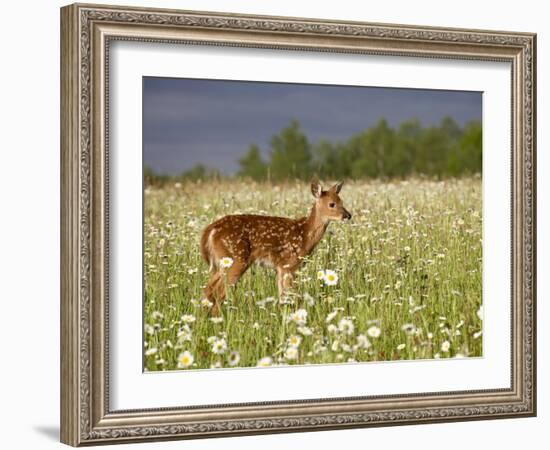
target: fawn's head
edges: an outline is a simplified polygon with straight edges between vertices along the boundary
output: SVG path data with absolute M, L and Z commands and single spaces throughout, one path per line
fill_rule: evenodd
M 318 179 L 314 179 L 311 184 L 311 190 L 313 195 L 316 199 L 315 208 L 325 222 L 331 220 L 342 220 L 351 219 L 351 213 L 344 208 L 343 202 L 340 197 L 339 194 L 343 185 L 343 181 L 337 183 L 328 190 L 324 191 Z

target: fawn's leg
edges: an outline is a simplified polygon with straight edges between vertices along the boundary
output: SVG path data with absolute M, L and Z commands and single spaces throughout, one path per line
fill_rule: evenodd
M 217 284 L 219 283 L 223 275 L 220 269 L 213 269 L 212 274 L 211 272 L 210 278 L 204 290 L 204 293 L 207 299 L 214 304 L 216 303 L 215 293 Z
M 279 303 L 282 303 L 284 299 L 284 292 L 290 288 L 292 284 L 293 279 L 293 275 L 291 271 L 281 268 L 277 268 L 277 281 L 279 297 Z
M 220 275 L 212 287 L 212 296 L 214 300 L 214 305 L 211 310 L 212 314 L 216 315 L 219 314 L 219 310 L 222 303 L 225 299 L 226 293 L 226 285 L 234 286 L 248 267 L 248 263 L 245 261 L 236 259 L 230 267 L 224 271 L 225 270 L 220 270 Z

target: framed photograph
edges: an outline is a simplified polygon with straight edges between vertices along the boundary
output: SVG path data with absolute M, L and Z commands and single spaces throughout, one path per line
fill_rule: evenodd
M 531 33 L 458 29 L 77 4 L 61 8 L 61 274 L 61 441 L 69 445 L 83 445 L 533 416 L 536 412 L 535 259 L 536 36 Z

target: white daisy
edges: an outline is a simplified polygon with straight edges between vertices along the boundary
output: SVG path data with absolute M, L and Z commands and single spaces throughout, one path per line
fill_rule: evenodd
M 446 352 L 448 352 L 450 348 L 450 344 L 451 345 L 449 341 L 444 341 L 441 345 L 441 351 Z
M 304 336 L 311 336 L 313 333 L 313 331 L 308 327 L 303 326 L 297 328 L 297 331 Z
M 326 318 L 326 323 L 328 323 L 332 321 L 336 316 L 338 314 L 338 310 L 334 310 L 328 314 Z
M 186 315 L 182 315 L 181 320 L 185 323 L 191 323 L 195 322 L 196 318 L 194 315 L 190 314 L 184 314 Z
M 352 352 L 352 348 L 349 344 L 343 343 L 341 346 L 341 347 L 344 352 L 348 352 L 348 353 Z
M 207 299 L 208 298 L 203 298 L 200 303 L 201 305 L 202 306 L 206 308 L 211 308 L 213 305 L 214 304 Z
M 478 310 L 477 313 L 478 318 L 481 320 L 483 320 L 483 305 L 481 305 Z
M 216 354 L 222 354 L 226 351 L 227 347 L 227 345 L 226 340 L 222 338 L 220 339 L 217 338 L 212 344 L 212 352 Z
M 329 324 L 327 327 L 327 332 L 328 330 L 329 334 L 335 334 L 339 331 L 338 330 L 337 326 L 333 324 Z
M 192 365 L 194 361 L 194 358 L 192 354 L 188 351 L 183 351 L 185 352 L 180 353 L 177 358 L 177 367 L 180 368 L 186 368 Z
M 156 346 L 145 351 L 145 356 L 148 356 L 156 354 L 158 352 L 158 348 L 157 350 Z
M 305 301 L 309 306 L 313 306 L 315 303 L 315 299 L 308 293 L 304 293 L 303 298 Z
M 379 337 L 381 333 L 381 329 L 379 327 L 372 325 L 374 326 L 369 327 L 367 331 L 368 336 L 374 338 L 375 338 Z
M 358 344 L 359 348 L 363 348 L 365 349 L 370 347 L 371 345 L 370 341 L 368 339 L 364 334 L 361 334 L 357 336 L 357 346 Z
M 333 286 L 337 284 L 338 280 L 338 276 L 336 272 L 332 270 L 327 270 L 325 271 L 324 280 L 325 284 L 329 286 Z
M 416 329 L 415 325 L 408 323 L 406 324 L 404 324 L 401 328 L 407 335 L 411 335 L 415 334 L 416 330 Z
M 339 321 L 338 326 L 339 331 L 346 335 L 352 335 L 354 331 L 354 325 L 353 323 L 350 319 L 344 318 Z
M 318 280 L 324 280 L 325 275 L 325 271 L 323 270 L 319 270 L 316 275 Z
M 258 367 L 267 367 L 271 366 L 273 362 L 271 357 L 264 357 L 259 360 L 257 364 Z
M 230 366 L 234 366 L 238 365 L 240 360 L 240 356 L 239 352 L 235 351 L 231 351 L 228 356 L 228 363 Z
M 288 347 L 285 352 L 284 355 L 285 359 L 292 360 L 294 360 L 298 358 L 298 349 L 295 347 Z
M 294 335 L 288 338 L 288 343 L 289 347 L 293 347 L 295 348 L 299 347 L 300 343 L 301 343 L 302 339 L 301 337 L 297 335 Z
M 233 260 L 232 258 L 228 257 L 222 257 L 220 261 L 220 267 L 224 268 L 228 268 L 232 266 L 234 261 Z
M 289 316 L 289 320 L 295 323 L 299 326 L 303 326 L 306 325 L 307 319 L 307 311 L 304 309 L 300 309 L 290 314 L 292 315 Z
M 162 320 L 164 317 L 164 316 L 161 312 L 157 311 L 153 311 L 151 315 L 152 319 L 156 321 Z
M 398 351 L 404 350 L 403 349 L 407 346 L 403 343 L 401 344 L 400 344 L 396 347 Z

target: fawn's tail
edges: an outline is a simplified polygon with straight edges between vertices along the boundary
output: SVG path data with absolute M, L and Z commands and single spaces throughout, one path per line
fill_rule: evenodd
M 204 259 L 210 266 L 211 269 L 214 264 L 214 259 L 213 261 L 211 250 L 212 246 L 212 238 L 214 233 L 214 229 L 209 226 L 204 229 L 204 230 L 201 236 L 200 247 L 201 253 Z

